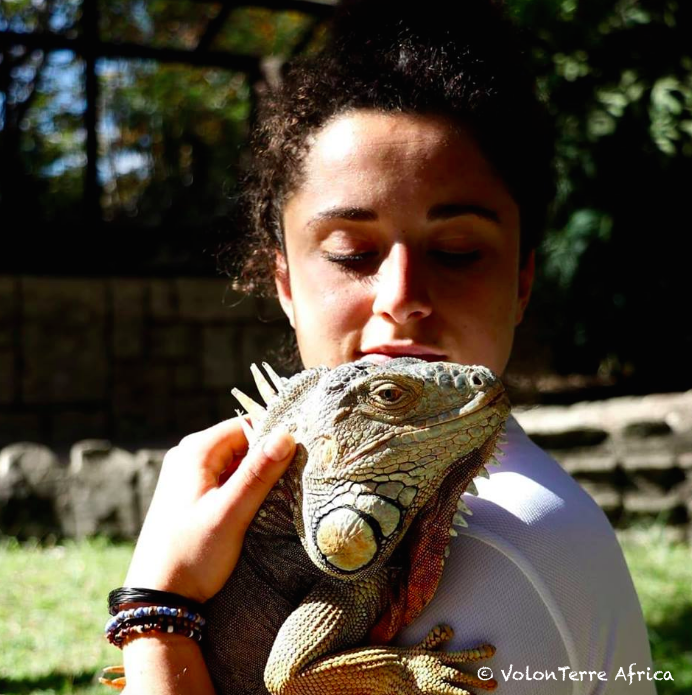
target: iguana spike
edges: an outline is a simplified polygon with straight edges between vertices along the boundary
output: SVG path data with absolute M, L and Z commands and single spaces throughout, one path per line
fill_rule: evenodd
M 465 501 L 461 498 L 459 498 L 456 505 L 458 510 L 469 516 L 472 516 L 473 514 L 472 510 L 466 505 Z
M 262 365 L 274 386 L 279 393 L 285 385 L 286 379 L 279 376 L 267 362 L 263 362 Z
M 257 436 L 252 427 L 245 418 L 244 414 L 240 410 L 236 410 L 236 413 L 240 419 L 240 424 L 246 437 L 250 446 L 257 440 Z
M 262 398 L 267 405 L 276 397 L 276 391 L 259 369 L 256 364 L 252 363 L 250 367 L 251 372 L 258 390 Z
M 464 527 L 468 527 L 468 523 L 461 512 L 456 512 L 453 517 L 453 524 L 457 526 Z
M 493 455 L 488 461 L 489 465 L 500 466 L 501 466 L 501 464 L 499 460 Z
M 262 421 L 266 413 L 265 409 L 251 398 L 236 388 L 231 391 L 232 394 L 246 410 L 256 424 Z
M 489 479 L 489 473 L 487 469 L 483 466 L 481 466 L 477 474 L 480 477 L 487 479 Z
M 468 485 L 465 491 L 466 492 L 472 495 L 477 496 L 479 494 L 476 486 L 474 482 L 472 480 Z

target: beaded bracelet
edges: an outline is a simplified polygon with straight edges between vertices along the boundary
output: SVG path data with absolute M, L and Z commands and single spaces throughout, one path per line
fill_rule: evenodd
M 120 611 L 112 618 L 107 621 L 105 628 L 106 637 L 114 646 L 122 647 L 125 639 L 132 634 L 153 631 L 183 634 L 199 641 L 201 637 L 201 628 L 205 625 L 205 620 L 199 613 L 195 613 L 182 608 L 163 606 L 141 606 L 136 608 Z
M 122 624 L 114 631 L 107 634 L 108 641 L 118 648 L 122 648 L 127 639 L 131 636 L 137 634 L 145 634 L 149 632 L 157 632 L 171 634 L 180 634 L 186 637 L 191 638 L 199 642 L 202 638 L 202 634 L 197 625 L 188 621 L 172 622 L 151 622 L 147 619 L 141 619 Z

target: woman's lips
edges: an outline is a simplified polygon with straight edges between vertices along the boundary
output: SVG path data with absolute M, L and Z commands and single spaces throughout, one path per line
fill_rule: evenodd
M 372 348 L 368 348 L 358 353 L 358 359 L 364 359 L 379 364 L 400 357 L 411 357 L 424 360 L 429 362 L 444 361 L 446 357 L 445 353 L 436 352 L 427 347 L 411 345 L 409 346 L 380 346 Z

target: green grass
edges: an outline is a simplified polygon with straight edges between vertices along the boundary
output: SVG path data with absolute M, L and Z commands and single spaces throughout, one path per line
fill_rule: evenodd
M 629 532 L 621 537 L 621 542 L 640 600 L 648 628 L 654 666 L 658 669 L 671 672 L 675 682 L 665 681 L 657 683 L 658 695 L 692 695 L 692 549 L 687 545 L 669 540 L 663 527 L 654 526 Z
M 96 679 L 102 666 L 121 662 L 119 651 L 108 644 L 101 634 L 107 617 L 106 598 L 108 591 L 122 583 L 132 550 L 129 544 L 116 545 L 97 539 L 78 543 L 70 542 L 50 548 L 7 541 L 0 543 L 0 642 L 0 693 L 7 695 L 21 694 L 46 695 L 51 694 L 106 695 L 111 691 L 97 684 Z M 623 546 L 643 607 L 648 626 L 656 669 L 670 670 L 676 681 L 658 683 L 658 695 L 692 695 L 692 552 L 689 547 L 667 540 L 662 529 L 654 527 L 623 535 Z
M 113 545 L 101 539 L 79 543 L 70 542 L 50 548 L 12 542 L 0 544 L 0 625 L 2 629 L 2 647 L 0 651 L 0 694 L 30 693 L 46 695 L 50 693 L 78 693 L 82 695 L 103 695 L 110 692 L 96 681 L 102 666 L 121 663 L 121 653 L 104 639 L 102 632 L 108 616 L 106 598 L 109 590 L 122 584 L 132 551 L 132 545 Z

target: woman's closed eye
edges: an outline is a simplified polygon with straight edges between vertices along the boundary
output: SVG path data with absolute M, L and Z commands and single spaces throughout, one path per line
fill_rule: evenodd
M 465 251 L 461 251 L 441 249 L 431 249 L 428 253 L 436 262 L 447 267 L 454 268 L 466 267 L 475 263 L 481 258 L 481 254 L 480 250 Z
M 348 270 L 366 272 L 371 269 L 375 269 L 377 260 L 379 255 L 377 251 L 342 252 L 322 251 L 323 258 L 330 262 L 340 266 Z
M 371 251 L 357 251 L 347 252 L 323 251 L 322 256 L 328 261 L 350 271 L 365 273 L 375 272 L 378 264 L 379 254 L 375 249 Z M 449 249 L 432 249 L 428 251 L 428 255 L 436 264 L 453 269 L 469 267 L 479 261 L 482 255 L 480 250 L 460 251 Z
M 338 263 L 349 262 L 356 262 L 371 258 L 376 255 L 377 251 L 347 252 L 339 252 L 323 251 L 323 257 L 332 262 Z

